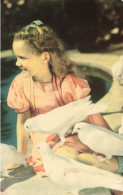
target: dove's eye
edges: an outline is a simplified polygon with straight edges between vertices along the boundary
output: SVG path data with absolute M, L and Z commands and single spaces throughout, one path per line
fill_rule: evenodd
M 79 130 L 80 130 L 80 128 L 76 128 Z
M 40 149 L 40 147 L 37 148 Z
M 28 129 L 28 126 L 25 127 Z

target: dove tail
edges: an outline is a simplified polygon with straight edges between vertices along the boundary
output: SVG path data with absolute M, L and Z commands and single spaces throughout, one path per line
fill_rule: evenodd
M 91 99 L 90 101 L 91 96 L 90 95 L 86 97 L 87 98 L 76 100 L 78 101 L 72 102 L 72 107 L 70 107 L 73 111 L 75 116 L 76 115 L 78 118 L 83 116 L 81 116 L 83 112 L 84 117 L 83 115 L 84 118 L 85 116 L 84 120 L 88 115 L 100 113 L 103 112 L 105 112 L 108 106 L 108 104 L 107 103 L 103 104 L 96 104 L 92 103 Z M 81 117 L 80 121 L 82 119 Z M 80 116 L 78 115 L 81 114 Z
M 100 112 L 105 112 L 108 106 L 108 104 L 106 103 L 104 104 L 91 104 L 89 107 L 88 113 L 89 115 L 93 114 L 102 113 Z
M 92 101 L 90 100 L 91 96 L 89 94 L 88 96 L 82 99 L 77 100 L 74 102 L 72 102 L 72 105 L 75 106 L 79 106 L 80 107 L 86 104 L 89 105 L 87 104 L 91 104 Z
M 105 186 L 107 188 L 117 190 L 123 191 L 123 177 L 119 175 L 112 173 L 111 174 L 107 180 Z
M 104 187 L 115 190 L 123 191 L 123 183 L 119 184 L 120 183 L 113 183 L 108 185 L 107 185 Z
M 123 117 L 122 115 L 121 123 L 121 127 L 119 129 L 119 134 L 122 135 L 123 135 Z

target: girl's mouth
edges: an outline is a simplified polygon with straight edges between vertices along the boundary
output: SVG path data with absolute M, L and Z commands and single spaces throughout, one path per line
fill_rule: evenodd
M 27 69 L 25 68 L 19 67 L 19 69 L 23 71 L 27 71 Z

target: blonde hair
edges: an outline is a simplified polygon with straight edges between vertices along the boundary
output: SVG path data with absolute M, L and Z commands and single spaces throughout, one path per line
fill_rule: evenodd
M 23 27 L 22 29 L 14 34 L 14 41 L 19 40 L 23 40 L 27 41 L 27 42 L 32 49 L 32 50 L 38 54 L 42 53 L 46 51 L 50 53 L 51 58 L 49 63 L 51 68 L 51 71 L 57 76 L 65 76 L 69 74 L 84 79 L 85 77 L 80 70 L 79 71 L 77 65 L 70 61 L 70 59 L 68 58 L 61 42 L 58 38 L 57 36 L 50 28 L 43 25 L 43 26 L 30 27 L 30 25 L 27 26 Z

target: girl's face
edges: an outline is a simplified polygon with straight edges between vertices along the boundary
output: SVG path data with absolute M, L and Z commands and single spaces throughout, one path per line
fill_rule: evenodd
M 13 50 L 16 57 L 17 57 L 16 66 L 18 66 L 21 71 L 22 69 L 22 72 L 25 77 L 28 76 L 35 76 L 41 72 L 43 68 L 43 61 L 42 54 L 38 55 L 39 54 L 34 53 L 26 41 L 22 40 L 15 40 L 13 43 Z

